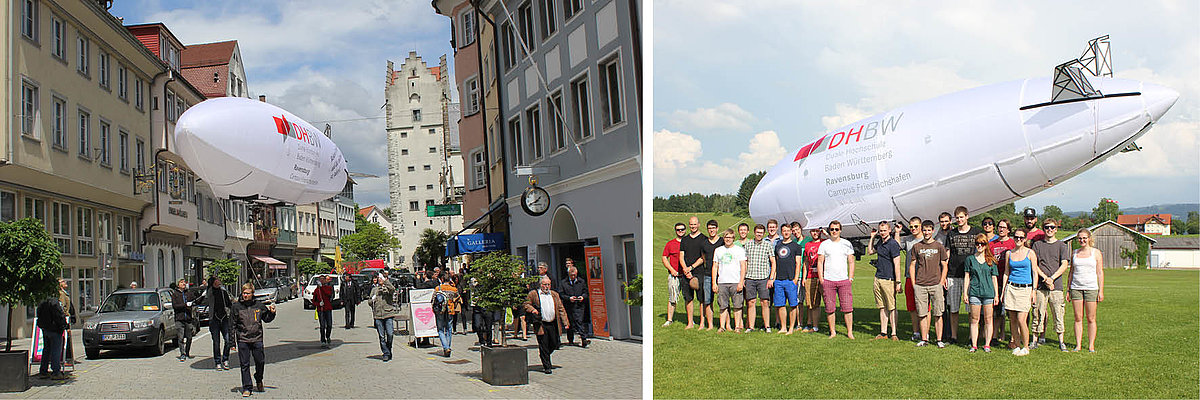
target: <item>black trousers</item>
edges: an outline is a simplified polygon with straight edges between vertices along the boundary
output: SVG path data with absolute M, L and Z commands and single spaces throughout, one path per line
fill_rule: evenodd
M 482 345 L 491 345 L 492 339 L 492 330 L 491 328 L 495 321 L 495 312 L 484 310 L 476 306 L 473 310 L 473 323 L 478 342 Z
M 320 337 L 322 343 L 331 343 L 332 319 L 332 310 L 327 311 L 317 311 L 319 325 Z
M 577 303 L 573 302 L 568 304 L 565 308 L 570 321 L 571 327 L 565 331 L 569 343 L 573 341 L 576 334 L 582 339 L 591 337 L 590 329 L 592 325 L 586 321 L 586 315 L 587 307 L 581 302 Z
M 234 344 L 231 339 L 232 320 L 228 317 L 224 319 L 210 319 L 209 328 L 213 343 L 213 351 L 215 363 L 227 363 L 229 359 L 229 353 Z M 222 337 L 225 342 L 222 348 Z
M 190 349 L 192 342 L 192 334 L 193 336 L 192 328 L 193 326 L 191 321 L 177 321 L 177 340 L 180 357 L 185 357 L 190 356 Z
M 247 343 L 239 342 L 237 343 L 241 374 L 243 391 L 249 391 L 253 388 L 251 380 L 250 366 L 252 360 L 254 363 L 254 382 L 262 382 L 263 378 L 263 372 L 265 365 L 265 360 L 264 345 L 262 341 Z
M 560 335 L 557 322 L 551 321 L 549 322 L 541 322 L 543 333 L 537 336 L 539 352 L 543 367 L 548 369 L 552 367 L 551 360 L 551 353 L 561 345 Z
M 351 302 L 346 302 L 343 307 L 344 308 L 345 322 L 345 327 L 353 327 L 355 322 L 355 303 Z

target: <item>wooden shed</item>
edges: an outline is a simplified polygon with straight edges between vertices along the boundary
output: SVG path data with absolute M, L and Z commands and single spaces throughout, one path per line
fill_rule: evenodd
M 1103 256 L 1103 268 L 1122 268 L 1128 266 L 1128 260 L 1121 257 L 1121 249 L 1136 250 L 1138 238 L 1149 241 L 1151 249 L 1157 240 L 1119 224 L 1112 220 L 1108 220 L 1088 228 L 1092 233 L 1094 247 L 1100 250 Z M 1075 241 L 1076 233 L 1062 239 L 1069 243 L 1073 249 L 1078 247 Z

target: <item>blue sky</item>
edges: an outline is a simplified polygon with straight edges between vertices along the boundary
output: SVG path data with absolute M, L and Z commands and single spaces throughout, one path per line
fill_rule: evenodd
M 654 2 L 653 84 L 654 194 L 735 192 L 744 175 L 765 169 L 827 130 L 891 108 L 968 88 L 1010 80 L 1049 75 L 1055 65 L 1079 56 L 1090 38 L 1111 34 L 1114 76 L 1160 84 L 1181 92 L 1181 99 L 1138 144 L 1145 148 L 1142 152 L 1119 154 L 1080 176 L 1017 203 L 1018 207 L 1055 204 L 1067 211 L 1091 210 L 1104 195 L 1130 207 L 1165 203 L 1200 202 L 1200 26 L 1192 18 L 1200 13 L 1197 1 L 1147 1 L 1029 2 L 989 1 L 967 2 L 763 1 L 730 3 L 710 0 L 666 0 Z
M 344 153 L 351 171 L 373 174 L 381 178 L 359 178 L 355 193 L 357 202 L 363 207 L 374 204 L 386 207 L 388 203 L 385 123 L 382 112 L 386 60 L 395 61 L 397 69 L 409 51 L 417 51 L 429 65 L 436 65 L 441 54 L 451 58 L 449 18 L 436 14 L 429 1 L 335 1 L 233 0 L 189 1 L 116 0 L 110 12 L 130 24 L 162 22 L 186 45 L 238 39 L 252 98 L 264 93 L 270 102 L 288 110 L 318 127 L 330 121 L 334 140 Z

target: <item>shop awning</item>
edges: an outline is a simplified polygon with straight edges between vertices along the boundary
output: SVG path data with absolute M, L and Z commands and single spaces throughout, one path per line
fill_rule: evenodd
M 504 250 L 505 246 L 504 233 L 482 233 L 480 234 L 463 234 L 453 237 L 447 241 L 445 255 L 451 257 L 461 254 L 483 253 L 487 252 Z
M 287 269 L 287 265 L 281 261 L 271 257 L 265 256 L 252 256 L 257 260 L 263 262 L 268 265 L 268 269 Z

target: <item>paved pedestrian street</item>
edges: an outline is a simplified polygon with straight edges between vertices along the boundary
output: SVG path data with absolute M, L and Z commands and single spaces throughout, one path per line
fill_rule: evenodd
M 333 347 L 321 349 L 313 310 L 304 310 L 300 299 L 278 305 L 278 317 L 271 323 L 265 324 L 265 393 L 254 393 L 253 398 L 640 398 L 642 387 L 642 344 L 621 341 L 593 340 L 588 349 L 566 346 L 552 354 L 555 367 L 551 375 L 541 373 L 535 337 L 509 342 L 529 347 L 529 384 L 521 386 L 491 386 L 481 381 L 479 352 L 474 350 L 475 334 L 454 335 L 452 358 L 439 356 L 440 347 L 414 348 L 405 344 L 406 336 L 397 336 L 391 362 L 383 362 L 369 309 L 364 303 L 358 308 L 356 329 L 342 329 L 343 312 L 334 310 Z M 191 352 L 194 358 L 179 363 L 176 349 L 168 344 L 168 353 L 159 357 L 136 351 L 103 351 L 99 360 L 84 360 L 81 331 L 72 332 L 78 362 L 72 380 L 56 381 L 31 378 L 33 387 L 26 392 L 0 394 L 0 398 L 240 398 L 240 375 L 237 352 L 231 353 L 231 371 L 215 371 L 212 357 L 212 341 L 205 327 L 194 340 Z M 28 349 L 29 339 L 14 342 L 14 348 Z M 36 364 L 30 372 L 38 373 Z

